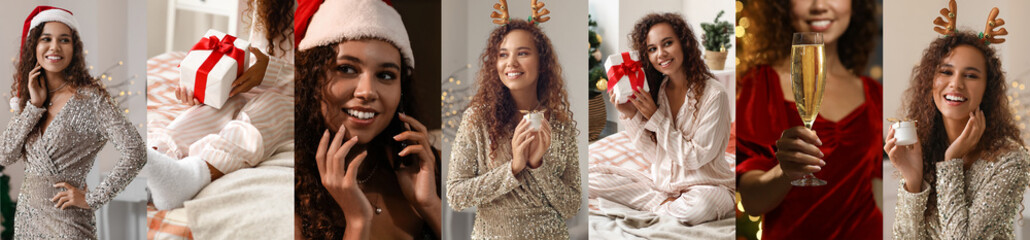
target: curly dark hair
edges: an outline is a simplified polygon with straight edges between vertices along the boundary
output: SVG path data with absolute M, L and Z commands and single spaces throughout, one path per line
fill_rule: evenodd
M 694 108 L 699 109 L 707 79 L 712 79 L 716 78 L 709 70 L 701 57 L 701 53 L 698 42 L 694 37 L 693 31 L 685 21 L 683 16 L 677 13 L 653 13 L 647 15 L 637 22 L 629 36 L 632 46 L 642 59 L 642 64 L 648 83 L 651 88 L 650 95 L 658 106 L 658 89 L 664 81 L 664 75 L 655 68 L 648 58 L 647 49 L 647 35 L 654 26 L 665 23 L 670 24 L 680 43 L 680 48 L 684 55 L 682 68 L 686 74 L 687 79 L 686 86 L 693 94 Z M 698 113 L 695 109 L 694 116 Z
M 335 43 L 298 52 L 296 56 L 296 75 L 295 138 L 296 146 L 295 157 L 296 161 L 295 180 L 295 211 L 300 222 L 303 236 L 308 239 L 341 239 L 346 227 L 335 220 L 344 219 L 343 212 L 322 184 L 315 159 L 315 155 L 323 132 L 329 129 L 321 112 L 320 107 L 325 100 L 328 72 L 335 66 L 336 52 Z M 368 153 L 367 159 L 372 160 L 386 159 L 397 155 L 401 149 L 392 148 L 392 135 L 380 133 L 366 145 Z M 411 86 L 413 79 L 413 68 L 407 64 L 407 60 L 401 59 L 401 98 L 398 109 L 405 109 L 408 116 L 417 116 L 413 111 L 412 103 L 414 98 Z M 395 118 L 389 125 L 394 126 L 402 124 Z M 381 40 L 376 38 L 365 38 Z
M 767 1 L 747 1 L 744 13 L 750 20 L 750 26 L 747 33 L 753 35 L 738 43 L 744 51 L 738 52 L 741 67 L 736 68 L 743 71 L 749 71 L 759 65 L 771 65 L 790 57 L 792 34 L 797 31 L 792 25 L 791 0 L 769 0 Z M 875 40 L 881 33 L 875 18 L 877 3 L 872 0 L 852 0 L 851 8 L 852 12 L 850 23 L 843 35 L 838 38 L 839 43 L 837 49 L 842 64 L 853 74 L 860 75 L 864 72 L 875 48 Z
M 499 26 L 492 31 L 487 40 L 487 45 L 480 56 L 481 65 L 476 77 L 479 87 L 468 106 L 475 106 L 479 108 L 478 114 L 471 116 L 486 123 L 489 127 L 491 157 L 493 157 L 501 140 L 509 138 L 518 122 L 513 118 L 518 111 L 510 91 L 501 81 L 496 66 L 500 44 L 509 33 L 516 30 L 523 30 L 529 32 L 540 57 L 539 65 L 541 69 L 537 82 L 537 95 L 541 105 L 557 120 L 563 122 L 572 122 L 572 113 L 570 109 L 561 66 L 550 40 L 539 27 L 526 21 L 512 19 L 505 25 Z
M 958 46 L 972 46 L 983 54 L 986 64 L 986 87 L 980 107 L 986 117 L 986 127 L 981 138 L 971 153 L 983 159 L 990 161 L 1006 150 L 1015 148 L 1012 143 L 1024 145 L 1009 106 L 1006 95 L 1005 74 L 1002 69 L 1001 63 L 994 49 L 982 43 L 981 39 L 974 32 L 958 31 L 952 36 L 935 39 L 924 52 L 920 64 L 913 68 L 910 86 L 906 91 L 904 102 L 906 102 L 907 118 L 917 121 L 917 134 L 921 142 L 924 179 L 928 179 L 930 186 L 928 209 L 936 209 L 935 189 L 936 185 L 936 163 L 944 160 L 944 154 L 949 145 L 947 133 L 944 126 L 942 113 L 937 109 L 933 99 L 926 96 L 932 96 L 933 81 L 943 60 Z
M 293 28 L 292 24 L 294 20 L 294 12 L 296 1 L 292 0 L 254 0 L 247 2 L 247 6 L 244 16 L 251 16 L 253 11 L 257 11 L 257 19 L 251 19 L 252 24 L 257 24 L 256 27 L 262 27 L 267 36 L 268 45 L 266 51 L 270 55 L 275 56 L 276 45 L 282 52 L 291 51 L 292 41 Z
M 36 47 L 38 43 L 44 27 L 47 21 L 34 27 L 27 35 L 25 43 L 20 48 L 20 55 L 19 59 L 15 64 L 16 73 L 12 76 L 15 80 L 12 86 L 12 95 L 20 98 L 19 105 L 19 109 L 24 110 L 29 98 L 27 79 L 29 74 L 38 63 L 36 57 Z M 71 31 L 73 46 L 73 52 L 70 63 L 62 72 L 65 76 L 68 86 L 73 87 L 77 89 L 83 87 L 90 87 L 98 89 L 105 99 L 111 100 L 109 94 L 97 79 L 90 75 L 88 68 L 84 59 L 83 46 L 80 36 L 76 30 L 69 27 Z M 48 104 L 50 100 L 49 96 L 44 105 Z M 39 78 L 45 78 L 45 74 L 41 74 Z

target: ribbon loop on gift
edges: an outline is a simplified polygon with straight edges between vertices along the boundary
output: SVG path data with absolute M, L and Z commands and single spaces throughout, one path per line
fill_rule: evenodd
M 209 36 L 202 39 L 192 47 L 190 51 L 199 50 L 211 50 L 212 52 L 198 69 L 196 75 L 196 82 L 194 85 L 194 95 L 197 100 L 204 103 L 208 75 L 211 70 L 219 61 L 224 55 L 236 60 L 237 64 L 237 71 L 236 78 L 243 74 L 244 59 L 246 52 L 242 49 L 237 48 L 234 44 L 236 37 L 226 34 L 221 40 L 216 36 Z
M 611 91 L 623 76 L 628 76 L 631 86 L 643 86 L 643 82 L 645 79 L 645 75 L 641 68 L 640 62 L 632 59 L 629 52 L 624 52 L 621 54 L 623 61 L 621 64 L 612 66 L 607 72 L 608 80 L 608 90 Z

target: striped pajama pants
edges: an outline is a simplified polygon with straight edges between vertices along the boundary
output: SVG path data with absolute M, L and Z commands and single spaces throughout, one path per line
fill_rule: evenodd
M 223 173 L 227 174 L 238 169 L 255 166 L 281 149 L 292 148 L 294 132 L 294 97 L 283 94 L 280 88 L 270 88 L 255 94 L 240 94 L 230 98 L 222 108 L 218 109 L 205 105 L 194 106 L 181 114 L 165 127 L 152 131 L 148 135 L 148 146 L 179 160 L 189 155 L 199 157 Z
M 661 191 L 649 176 L 637 171 L 613 166 L 594 166 L 589 169 L 589 198 L 600 198 L 624 205 L 634 209 L 668 215 L 676 218 L 689 226 L 733 216 L 734 196 L 733 192 L 726 187 L 713 185 L 696 185 L 687 187 L 683 189 L 673 189 L 669 191 Z

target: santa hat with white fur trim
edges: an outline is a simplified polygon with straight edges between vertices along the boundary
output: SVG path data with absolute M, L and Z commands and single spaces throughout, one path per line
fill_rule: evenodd
M 368 38 L 374 38 L 386 40 L 400 49 L 402 57 L 406 60 L 407 65 L 414 67 L 414 59 L 407 32 L 399 14 L 388 1 L 374 0 L 310 0 L 300 0 L 295 17 L 295 34 L 298 51 L 303 51 L 313 48 L 336 43 L 346 40 Z
M 70 11 L 65 9 L 49 6 L 37 6 L 26 19 L 24 23 L 21 41 L 22 46 L 23 46 L 29 31 L 30 31 L 41 23 L 50 22 L 59 22 L 63 23 L 73 30 L 77 30 L 77 22 Z

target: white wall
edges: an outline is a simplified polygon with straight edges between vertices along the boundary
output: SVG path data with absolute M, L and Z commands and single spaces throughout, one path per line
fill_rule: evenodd
M 129 109 L 128 118 L 141 134 L 146 134 L 141 124 L 145 122 L 145 97 L 139 94 L 145 92 L 145 54 L 146 42 L 139 37 L 144 30 L 143 19 L 145 17 L 142 11 L 145 7 L 142 2 L 126 0 L 94 0 L 92 1 L 13 1 L 5 3 L 5 7 L 0 8 L 0 32 L 9 33 L 0 38 L 0 55 L 13 60 L 18 53 L 21 32 L 25 17 L 37 5 L 50 5 L 65 8 L 73 12 L 79 25 L 79 32 L 85 47 L 87 65 L 93 66 L 91 73 L 98 76 L 107 68 L 121 61 L 125 64 L 115 68 L 109 72 L 114 81 L 103 81 L 107 84 L 117 83 L 136 76 L 128 88 L 134 95 L 123 102 L 121 106 Z M 121 155 L 109 144 L 99 155 L 95 168 L 103 172 L 110 171 Z M 10 97 L 10 88 L 14 71 L 13 61 L 8 64 L 0 64 L 0 91 L 5 104 Z M 20 162 L 7 168 L 4 173 L 11 176 L 11 196 L 17 196 L 23 178 L 24 163 Z M 0 125 L 6 126 L 13 115 L 10 111 L 0 111 Z
M 540 25 L 552 42 L 564 72 L 564 77 L 574 119 L 581 134 L 577 138 L 580 160 L 580 169 L 584 180 L 581 186 L 583 190 L 581 210 L 575 219 L 569 221 L 571 227 L 579 227 L 570 230 L 573 239 L 583 239 L 587 238 L 586 223 L 586 167 L 588 114 L 587 109 L 587 47 L 587 20 L 586 1 L 545 1 L 547 9 L 551 10 L 551 20 Z M 485 47 L 488 35 L 496 26 L 489 17 L 494 1 L 466 0 L 443 0 L 443 69 L 442 74 L 447 74 L 465 64 L 472 64 L 472 68 L 463 73 L 465 79 L 471 81 L 480 64 L 477 60 Z M 458 239 L 466 238 L 471 231 L 472 219 L 463 213 L 453 213 L 451 208 L 445 204 L 445 235 Z M 513 18 L 525 19 L 530 13 L 528 1 L 509 1 L 509 12 Z M 444 155 L 449 156 L 450 146 L 444 146 Z
M 173 41 L 173 51 L 187 51 L 199 40 L 208 29 L 215 29 L 224 32 L 228 32 L 228 18 L 224 16 L 219 16 L 189 11 L 180 10 L 176 12 L 176 23 L 174 40 Z M 146 23 L 146 41 L 148 44 L 146 50 L 146 57 L 152 57 L 161 54 L 165 52 L 166 32 L 166 26 L 168 14 L 168 0 L 148 0 L 146 11 L 147 16 Z M 248 31 L 239 31 L 237 37 L 243 39 L 248 39 Z M 239 29 L 247 29 L 241 22 Z M 237 1 L 235 0 L 216 0 L 219 1 Z M 246 5 L 240 5 L 242 9 Z
M 939 16 L 939 9 L 947 7 L 947 2 L 942 0 L 910 0 L 908 1 L 884 1 L 884 52 L 889 54 L 884 60 L 884 117 L 903 117 L 901 110 L 904 91 L 908 89 L 912 68 L 918 63 L 929 43 L 940 36 L 933 28 L 932 20 Z M 957 30 L 969 30 L 978 33 L 983 31 L 985 21 L 990 9 L 997 6 L 1000 10 L 999 18 L 1005 19 L 1009 35 L 1004 38 L 1008 40 L 1002 44 L 992 44 L 999 54 L 1006 77 L 1010 95 L 1030 96 L 1030 91 L 1011 87 L 1013 82 L 1025 85 L 1030 79 L 1030 68 L 1026 67 L 1030 58 L 1030 33 L 1030 15 L 1024 14 L 1030 7 L 1030 2 L 1018 0 L 998 0 L 987 4 L 971 1 L 958 1 Z M 884 175 L 884 238 L 887 239 L 894 223 L 893 207 L 896 203 L 897 176 L 890 174 L 892 167 L 889 162 L 885 162 Z M 1030 224 L 1025 224 L 1027 219 L 1017 220 L 1016 237 L 1022 239 L 1030 235 Z M 1022 116 L 1021 124 L 1028 122 L 1026 105 L 1015 105 L 1017 109 L 1016 114 Z M 886 136 L 890 124 L 884 120 L 883 136 Z M 1030 198 L 1024 198 L 1024 205 L 1030 204 Z M 1024 211 L 1021 216 L 1030 216 L 1030 212 Z

